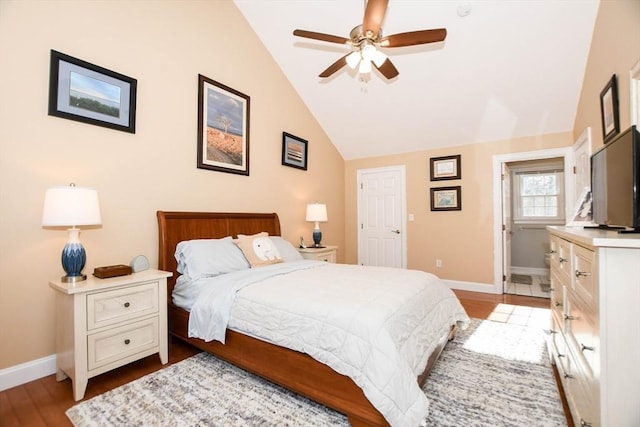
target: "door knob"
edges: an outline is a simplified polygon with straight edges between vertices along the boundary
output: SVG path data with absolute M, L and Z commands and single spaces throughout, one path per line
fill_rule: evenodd
M 400 234 L 400 230 L 392 230 L 392 232 L 396 234 Z

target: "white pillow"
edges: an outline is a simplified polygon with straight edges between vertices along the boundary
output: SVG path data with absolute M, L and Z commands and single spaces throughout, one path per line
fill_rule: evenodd
M 296 261 L 305 259 L 302 256 L 290 242 L 284 239 L 280 236 L 269 236 L 274 243 L 280 254 L 285 262 Z
M 188 275 L 193 281 L 202 277 L 209 277 L 250 268 L 249 264 L 238 247 L 233 242 L 231 236 L 220 239 L 199 239 L 180 242 L 176 248 L 175 257 L 178 263 L 177 271 L 184 275 Z

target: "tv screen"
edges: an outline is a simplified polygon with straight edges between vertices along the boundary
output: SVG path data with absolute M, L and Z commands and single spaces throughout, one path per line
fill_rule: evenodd
M 640 137 L 634 125 L 592 155 L 591 160 L 591 181 L 593 204 L 593 221 L 602 226 L 640 229 L 640 199 L 638 195 L 640 188 L 640 175 L 639 171 L 640 159 Z

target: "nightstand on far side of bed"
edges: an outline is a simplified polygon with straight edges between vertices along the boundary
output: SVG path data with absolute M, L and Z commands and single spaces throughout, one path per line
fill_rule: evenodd
M 320 248 L 309 247 L 307 248 L 298 248 L 299 253 L 301 254 L 303 258 L 311 260 L 316 260 L 334 263 L 336 262 L 336 255 L 338 246 L 331 246 L 330 245 Z
M 158 353 L 162 364 L 168 363 L 167 294 L 167 277 L 171 277 L 173 273 L 159 270 L 146 270 L 141 272 L 123 276 L 101 279 L 90 276 L 83 282 L 65 283 L 60 280 L 49 281 L 49 286 L 55 290 L 56 336 L 56 380 L 61 381 L 69 377 L 72 381 L 74 400 L 81 400 L 85 394 L 88 379 L 152 354 Z

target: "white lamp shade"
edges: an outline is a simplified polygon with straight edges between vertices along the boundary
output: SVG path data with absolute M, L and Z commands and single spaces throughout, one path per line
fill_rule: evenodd
M 326 222 L 328 219 L 326 205 L 318 203 L 308 204 L 306 212 L 306 221 L 311 222 Z
M 42 220 L 42 226 L 69 226 L 73 227 L 77 226 L 96 225 L 101 224 L 101 216 L 97 192 L 95 189 L 78 187 L 72 185 L 64 187 L 55 187 L 49 188 L 46 192 Z

